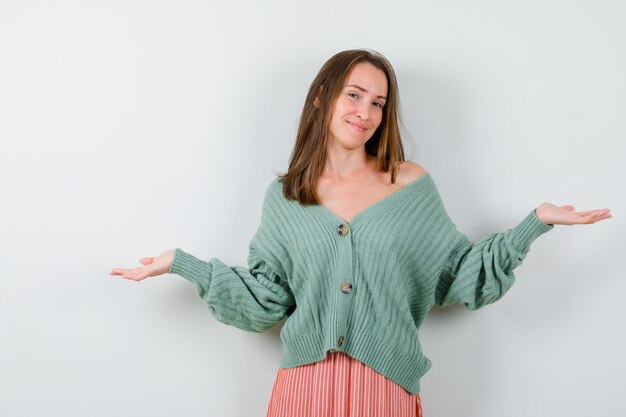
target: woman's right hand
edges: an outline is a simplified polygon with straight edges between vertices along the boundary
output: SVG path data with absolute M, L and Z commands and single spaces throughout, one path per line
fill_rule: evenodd
M 118 275 L 124 278 L 137 281 L 143 280 L 148 277 L 157 276 L 168 272 L 172 263 L 174 258 L 175 250 L 171 249 L 164 252 L 157 257 L 146 257 L 139 260 L 139 262 L 143 264 L 143 266 L 129 269 L 119 268 L 115 268 L 111 270 L 110 275 Z

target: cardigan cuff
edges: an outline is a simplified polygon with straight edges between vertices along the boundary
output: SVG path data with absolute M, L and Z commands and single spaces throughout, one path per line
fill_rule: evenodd
M 170 267 L 168 273 L 176 274 L 181 276 L 193 283 L 200 286 L 205 287 L 211 277 L 213 268 L 211 263 L 200 259 L 186 252 L 179 248 L 176 248 L 174 258 Z
M 510 241 L 514 247 L 524 254 L 528 252 L 531 244 L 534 240 L 543 234 L 553 229 L 555 225 L 544 223 L 536 214 L 536 209 L 533 209 L 518 225 L 511 229 L 510 234 Z

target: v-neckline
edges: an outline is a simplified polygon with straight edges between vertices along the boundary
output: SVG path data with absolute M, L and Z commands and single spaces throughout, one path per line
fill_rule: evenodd
M 364 219 L 385 208 L 389 207 L 396 202 L 409 195 L 412 189 L 418 189 L 429 183 L 426 179 L 430 179 L 430 173 L 426 172 L 419 177 L 410 182 L 381 199 L 376 201 L 360 211 L 349 221 L 347 221 L 325 206 L 321 204 L 309 206 L 314 210 L 334 225 L 347 224 L 352 227 Z

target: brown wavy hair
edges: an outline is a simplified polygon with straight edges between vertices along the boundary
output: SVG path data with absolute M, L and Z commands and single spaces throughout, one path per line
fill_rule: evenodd
M 366 153 L 376 157 L 376 167 L 382 172 L 391 172 L 391 182 L 395 183 L 398 163 L 405 160 L 404 148 L 402 144 L 399 126 L 401 119 L 397 81 L 393 68 L 388 60 L 381 54 L 372 50 L 356 49 L 339 52 L 326 61 L 311 84 L 303 107 L 295 143 L 290 158 L 288 171 L 278 176 L 283 182 L 283 194 L 288 199 L 297 201 L 303 205 L 313 205 L 320 204 L 316 189 L 316 184 L 323 171 L 330 129 L 330 122 L 335 103 L 344 86 L 348 74 L 355 65 L 363 62 L 371 64 L 385 73 L 388 86 L 387 100 L 384 106 L 381 123 L 373 135 L 365 144 Z

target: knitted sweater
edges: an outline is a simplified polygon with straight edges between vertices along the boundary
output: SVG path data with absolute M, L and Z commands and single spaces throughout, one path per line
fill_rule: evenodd
M 180 275 L 193 283 L 214 317 L 221 322 L 252 332 L 266 331 L 287 316 L 280 333 L 281 345 L 280 367 L 288 368 L 323 360 L 328 350 L 340 350 L 361 361 L 414 394 L 420 392 L 420 379 L 432 365 L 422 351 L 418 331 L 430 309 L 436 305 L 464 304 L 471 311 L 499 300 L 514 283 L 513 269 L 520 265 L 535 239 L 555 226 L 541 222 L 534 209 L 516 226 L 502 233 L 489 234 L 475 243 L 458 230 L 448 215 L 430 173 L 426 173 L 363 210 L 347 223 L 323 205 L 304 206 L 283 196 L 281 180 L 277 176 L 266 189 L 260 224 L 249 245 L 248 268 L 227 265 L 215 257 L 205 262 L 177 247 L 169 272 Z

